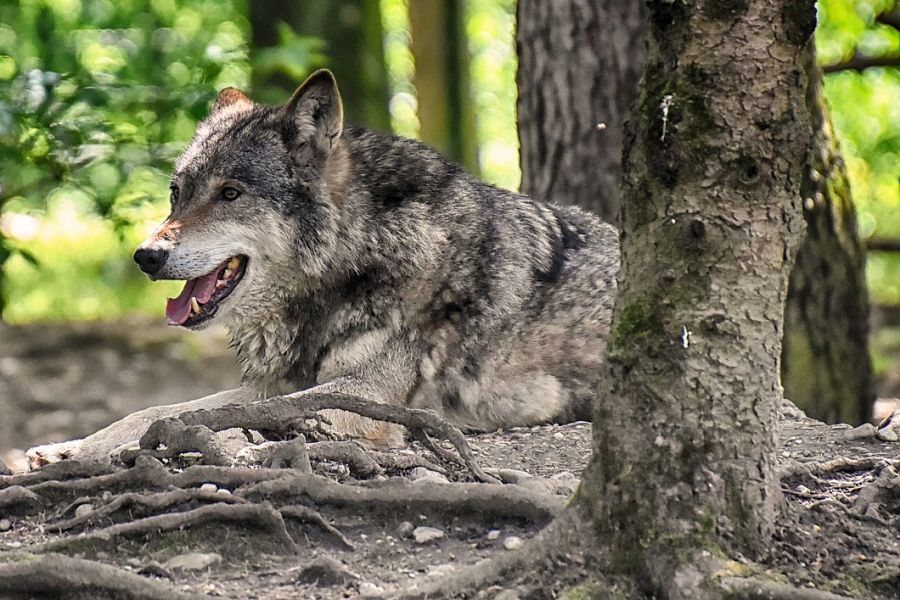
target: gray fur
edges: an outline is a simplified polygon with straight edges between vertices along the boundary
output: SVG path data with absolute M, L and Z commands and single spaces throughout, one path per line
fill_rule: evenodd
M 375 401 L 438 410 L 464 429 L 481 431 L 558 420 L 585 419 L 602 370 L 615 293 L 619 238 L 613 227 L 576 208 L 545 203 L 485 184 L 420 142 L 353 127 L 341 128 L 340 100 L 330 72 L 318 72 L 282 108 L 255 105 L 235 90 L 225 92 L 176 165 L 173 181 L 181 191 L 169 218 L 143 247 L 165 247 L 170 253 L 161 278 L 190 278 L 202 275 L 238 252 L 250 256 L 246 274 L 234 293 L 223 302 L 216 317 L 227 325 L 244 373 L 245 385 L 263 396 L 314 388 L 360 394 Z M 340 414 L 337 427 L 378 442 L 389 434 L 363 419 Z M 230 203 L 218 197 L 224 181 L 239 185 L 244 194 Z

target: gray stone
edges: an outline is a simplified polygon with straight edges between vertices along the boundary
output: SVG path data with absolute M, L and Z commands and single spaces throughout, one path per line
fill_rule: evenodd
M 193 552 L 174 556 L 168 560 L 163 565 L 164 568 L 173 570 L 194 571 L 198 571 L 206 569 L 221 562 L 223 557 L 216 553 L 201 553 Z
M 896 442 L 900 437 L 900 410 L 894 410 L 892 414 L 883 420 L 878 426 L 875 436 L 882 441 Z
M 215 493 L 219 490 L 215 483 L 205 483 L 200 486 L 200 492 Z
M 368 599 L 378 599 L 383 598 L 385 592 L 384 588 L 375 584 L 369 582 L 365 582 L 360 584 L 358 591 L 361 598 Z
M 496 541 L 494 540 L 500 539 L 499 538 L 501 534 L 500 530 L 499 530 L 493 529 L 495 530 L 491 530 L 487 533 L 486 538 L 491 541 Z
M 80 505 L 75 509 L 74 514 L 75 518 L 82 518 L 87 516 L 94 512 L 93 505 L 89 503 L 85 503 Z
M 414 528 L 413 536 L 417 544 L 425 544 L 439 539 L 445 536 L 442 530 L 436 528 L 424 526 Z
M 343 585 L 359 578 L 357 575 L 349 570 L 338 561 L 329 556 L 323 556 L 314 559 L 302 567 L 296 579 L 297 582 L 302 583 L 313 584 L 321 587 L 330 586 Z
M 396 531 L 399 538 L 412 538 L 415 527 L 411 522 L 407 521 L 402 521 L 398 526 Z
M 876 431 L 875 427 L 869 423 L 865 423 L 857 427 L 846 430 L 842 433 L 843 439 L 848 440 L 867 439 L 873 437 Z
M 447 477 L 440 473 L 423 467 L 416 467 L 410 471 L 409 478 L 415 482 L 420 482 L 424 481 L 426 482 L 449 483 Z
M 12 525 L 11 521 L 8 519 L 4 519 L 0 520 L 0 531 L 7 531 L 11 529 Z

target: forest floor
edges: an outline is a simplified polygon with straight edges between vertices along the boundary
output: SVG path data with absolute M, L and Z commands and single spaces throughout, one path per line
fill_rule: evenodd
M 360 459 L 349 447 L 311 440 L 307 445 L 312 473 L 302 474 L 293 469 L 212 467 L 149 459 L 130 469 L 94 468 L 64 462 L 24 475 L 0 475 L 0 598 L 131 598 L 219 597 L 224 598 L 330 598 L 389 597 L 401 589 L 430 585 L 484 559 L 513 557 L 568 501 L 591 454 L 591 426 L 585 422 L 508 430 L 466 437 L 478 463 L 504 485 L 477 483 L 469 471 L 440 459 L 416 441 L 403 449 L 371 454 L 377 464 Z M 0 457 L 16 471 L 24 467 L 23 447 L 85 435 L 114 419 L 151 404 L 186 400 L 234 385 L 237 371 L 219 331 L 189 336 L 139 320 L 107 324 L 0 326 Z M 761 563 L 794 584 L 858 598 L 900 598 L 900 443 L 875 440 L 870 426 L 823 425 L 788 407 L 781 425 L 779 458 L 783 496 L 776 535 Z M 505 589 L 482 589 L 483 598 L 556 598 L 573 575 L 569 564 L 566 577 L 548 579 L 523 570 Z
M 152 466 L 179 477 L 178 489 L 192 491 L 192 497 L 163 507 L 137 501 L 112 505 L 125 489 L 111 479 L 129 471 L 107 476 L 57 464 L 26 475 L 0 477 L 0 541 L 0 595 L 12 593 L 31 577 L 50 590 L 59 575 L 67 590 L 75 590 L 70 571 L 85 574 L 97 563 L 118 568 L 106 574 L 121 582 L 128 573 L 166 586 L 138 597 L 174 597 L 172 593 L 229 598 L 328 598 L 389 597 L 398 590 L 433 581 L 487 558 L 514 551 L 539 531 L 564 505 L 591 453 L 591 428 L 587 422 L 516 429 L 467 437 L 478 462 L 505 485 L 444 483 L 443 470 L 452 481 L 468 479 L 466 472 L 452 469 L 390 468 L 366 481 L 356 481 L 360 465 L 339 460 L 318 460 L 314 443 L 309 443 L 314 475 L 298 476 L 285 487 L 254 488 L 295 470 L 260 468 L 256 480 L 224 475 L 229 467 Z M 822 425 L 789 406 L 782 423 L 779 457 L 784 495 L 776 536 L 761 564 L 796 585 L 825 590 L 855 598 L 900 598 L 900 443 L 874 440 L 869 429 Z M 116 527 L 160 514 L 184 514 L 209 506 L 263 507 L 265 515 L 235 516 L 205 522 L 199 518 L 168 530 L 162 523 L 128 532 Z M 553 582 L 530 582 L 525 572 L 504 598 L 551 598 L 560 591 Z M 340 482 L 371 495 L 348 499 L 327 486 L 316 488 L 323 482 Z M 407 448 L 390 453 L 414 461 L 431 455 L 415 441 Z M 158 498 L 176 488 L 155 484 L 126 488 Z M 512 497 L 475 493 L 474 489 L 506 488 L 522 494 Z M 283 508 L 288 505 L 306 507 L 310 513 L 296 514 Z M 91 588 L 84 598 L 103 598 L 98 588 Z M 61 555 L 92 561 L 69 564 Z M 484 597 L 496 597 L 500 589 L 483 590 Z M 40 597 L 36 589 L 17 597 Z M 30 574 L 21 564 L 35 564 Z M 450 490 L 465 487 L 462 496 Z M 66 532 L 53 531 L 62 523 Z

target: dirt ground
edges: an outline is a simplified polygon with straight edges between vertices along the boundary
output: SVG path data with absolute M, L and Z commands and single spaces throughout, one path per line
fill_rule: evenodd
M 123 580 L 129 573 L 166 587 L 143 597 L 208 597 L 261 599 L 389 597 L 398 590 L 428 583 L 485 559 L 514 553 L 560 511 L 574 490 L 591 453 L 591 424 L 576 423 L 516 429 L 466 437 L 480 465 L 504 482 L 499 488 L 521 492 L 516 501 L 483 494 L 485 484 L 461 484 L 472 479 L 467 473 L 439 461 L 417 442 L 389 453 L 394 466 L 364 478 L 344 461 L 316 458 L 309 443 L 313 474 L 296 479 L 297 486 L 255 495 L 253 481 L 237 481 L 222 469 L 171 463 L 160 469 L 178 480 L 191 498 L 168 507 L 145 504 L 177 489 L 170 486 L 115 484 L 121 473 L 55 472 L 54 481 L 40 482 L 41 474 L 0 476 L 0 598 L 63 597 L 76 587 L 52 588 L 54 576 L 102 565 L 116 566 L 113 577 Z M 875 440 L 870 429 L 823 425 L 788 407 L 781 425 L 779 458 L 784 496 L 776 535 L 761 565 L 794 584 L 858 598 L 900 598 L 900 443 Z M 124 341 L 126 359 L 103 358 L 105 344 L 119 335 L 115 329 L 92 333 L 98 341 L 82 345 L 83 357 L 73 368 L 62 355 L 72 340 L 49 338 L 37 361 L 30 361 L 14 337 L 0 330 L 0 369 L 17 377 L 0 379 L 0 400 L 12 398 L 12 386 L 29 378 L 58 376 L 57 391 L 28 392 L 26 407 L 2 407 L 7 415 L 0 444 L 14 460 L 18 449 L 56 435 L 88 432 L 70 427 L 93 409 L 123 414 L 136 408 L 124 398 L 136 394 L 140 401 L 174 401 L 173 388 L 196 396 L 225 387 L 221 373 L 235 374 L 215 332 L 194 348 L 152 329 L 148 341 Z M 201 519 L 167 530 L 161 525 L 129 533 L 114 528 L 128 523 L 226 506 L 259 507 L 264 516 L 203 523 Z M 555 598 L 564 578 L 554 581 L 522 572 L 503 598 Z M 392 500 L 340 500 L 315 490 L 325 482 L 340 482 L 360 494 L 394 494 Z M 35 563 L 45 596 L 33 591 L 15 594 L 18 579 L 8 569 Z M 154 387 L 140 383 L 148 362 L 162 360 L 172 376 Z M 124 390 L 116 400 L 105 400 L 98 382 L 112 371 L 120 374 Z M 72 414 L 30 431 L 28 424 L 36 406 L 44 416 L 64 409 Z M 242 470 L 270 478 L 266 486 L 294 469 Z M 113 506 L 125 491 L 140 492 L 143 498 Z M 322 521 L 285 510 L 296 506 L 320 514 Z M 395 466 L 422 458 L 434 469 Z M 106 598 L 90 588 L 70 597 Z M 92 562 L 69 565 L 64 557 L 82 558 Z M 208 362 L 187 360 L 205 352 Z M 484 590 L 483 597 L 496 597 L 500 590 Z
M 260 528 L 217 524 L 160 534 L 114 537 L 59 548 L 62 553 L 114 565 L 174 584 L 181 591 L 223 598 L 331 598 L 384 597 L 393 591 L 454 572 L 483 559 L 510 551 L 536 534 L 544 522 L 472 508 L 450 513 L 418 506 L 412 501 L 405 506 L 351 508 L 311 503 L 355 547 L 352 551 L 319 526 L 289 522 L 287 529 L 297 549 L 289 549 Z M 880 496 L 870 494 L 880 471 L 882 480 L 896 483 L 900 457 L 900 444 L 878 441 L 846 426 L 825 426 L 790 410 L 782 426 L 780 458 L 785 496 L 776 537 L 763 564 L 786 575 L 792 583 L 828 590 L 857 598 L 900 598 L 900 496 L 895 492 Z M 560 507 L 573 488 L 591 452 L 589 423 L 516 429 L 467 438 L 483 467 L 524 471 L 536 477 L 501 471 L 501 476 L 517 485 L 555 495 Z M 60 503 L 19 517 L 7 515 L 9 530 L 0 533 L 0 563 L 63 537 L 47 527 L 71 515 L 73 509 Z M 350 479 L 342 464 L 316 463 L 316 472 L 344 482 Z M 172 559 L 192 551 L 213 555 L 180 569 Z M 435 528 L 437 539 L 417 541 L 409 531 L 421 527 Z M 553 597 L 545 590 L 524 587 L 516 598 Z M 427 456 L 427 452 L 415 443 L 398 454 Z M 871 495 L 871 510 L 859 510 L 860 498 Z M 0 487 L 8 490 L 13 478 L 2 477 Z M 416 477 L 409 472 L 399 472 L 390 479 Z M 427 485 L 432 473 L 409 486 Z M 370 482 L 361 486 L 376 486 L 385 482 Z

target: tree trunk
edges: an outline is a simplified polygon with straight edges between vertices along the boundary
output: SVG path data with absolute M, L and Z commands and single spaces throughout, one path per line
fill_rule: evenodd
M 635 97 L 644 54 L 645 0 L 587 2 L 583 0 L 520 0 L 518 6 L 516 40 L 519 64 L 517 73 L 518 99 L 517 103 L 523 192 L 539 199 L 577 205 L 592 211 L 608 222 L 616 223 L 619 200 L 619 182 L 624 120 Z
M 279 46 L 278 23 L 285 22 L 299 35 L 318 38 L 324 41 L 328 63 L 319 64 L 314 61 L 310 68 L 327 67 L 334 72 L 341 90 L 345 116 L 349 122 L 386 131 L 392 130 L 388 108 L 389 90 L 387 71 L 383 49 L 383 31 L 379 0 L 307 0 L 288 2 L 272 0 L 255 0 L 249 3 L 253 48 L 262 48 Z M 299 83 L 282 76 L 275 76 L 264 82 L 255 79 L 254 85 L 267 84 L 283 88 L 285 95 L 290 94 Z
M 475 113 L 470 91 L 468 50 L 465 32 L 465 0 L 417 0 L 409 4 L 409 11 L 412 41 L 411 47 L 415 63 L 414 85 L 416 89 L 421 139 L 454 160 L 464 164 L 473 174 L 478 172 L 478 164 Z
M 800 182 L 812 130 L 804 96 L 806 85 L 802 51 L 816 24 L 813 4 L 779 0 L 751 3 L 692 3 L 652 0 L 650 4 L 649 46 L 640 94 L 627 133 L 623 159 L 622 262 L 608 358 L 606 391 L 597 401 L 594 417 L 595 452 L 578 499 L 588 508 L 603 542 L 611 545 L 614 568 L 643 580 L 650 591 L 668 598 L 677 568 L 703 551 L 757 555 L 772 532 L 777 488 L 774 475 L 775 429 L 782 393 L 779 377 L 783 313 L 791 262 L 803 234 Z
M 782 376 L 786 396 L 806 411 L 811 417 L 828 422 L 862 423 L 870 418 L 874 397 L 868 339 L 869 304 L 865 280 L 865 254 L 858 237 L 856 217 L 846 172 L 832 128 L 823 92 L 821 71 L 816 65 L 814 48 L 810 45 L 806 63 L 810 79 L 807 100 L 815 132 L 802 185 L 807 234 L 798 252 L 795 266 L 791 275 L 785 318 Z

